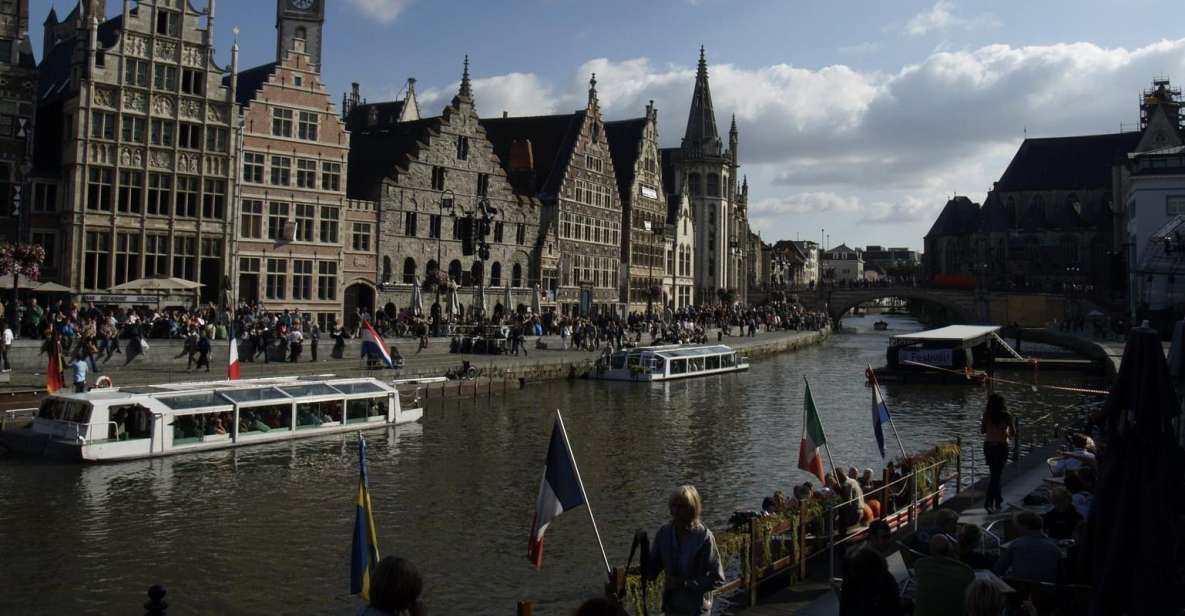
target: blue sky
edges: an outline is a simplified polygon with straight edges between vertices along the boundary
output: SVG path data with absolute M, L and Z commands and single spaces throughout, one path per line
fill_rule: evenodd
M 424 113 L 435 114 L 454 93 L 464 53 L 470 53 L 479 113 L 522 115 L 567 111 L 583 106 L 589 72 L 597 72 L 602 105 L 609 119 L 638 116 L 649 99 L 656 100 L 664 144 L 677 145 L 685 126 L 699 44 L 706 45 L 719 126 L 726 131 L 729 114 L 736 113 L 741 136 L 741 162 L 751 182 L 751 220 L 766 240 L 819 237 L 824 227 L 831 243 L 921 246 L 925 232 L 950 194 L 964 194 L 980 202 L 1024 137 L 1113 132 L 1138 120 L 1137 95 L 1158 74 L 1185 82 L 1185 36 L 1176 0 L 915 1 L 667 0 L 579 2 L 567 0 L 329 0 L 323 75 L 336 100 L 356 80 L 371 101 L 394 97 L 409 76 L 416 76 Z M 239 26 L 243 68 L 274 59 L 274 2 L 270 0 L 222 0 L 217 9 L 218 57 L 228 62 L 232 27 Z M 50 5 L 47 0 L 31 0 L 33 24 L 42 23 Z M 58 12 L 67 12 L 74 4 L 56 0 Z M 108 0 L 109 12 L 119 11 L 120 0 Z M 40 49 L 40 28 L 34 28 L 35 49 Z

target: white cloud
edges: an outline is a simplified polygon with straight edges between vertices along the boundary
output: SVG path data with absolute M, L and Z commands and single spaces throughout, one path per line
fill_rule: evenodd
M 557 100 L 551 87 L 546 84 L 534 73 L 510 73 L 508 74 L 471 80 L 475 106 L 479 115 L 483 117 L 500 117 L 504 110 L 515 116 L 543 115 L 557 112 Z M 429 89 L 417 95 L 422 113 L 429 116 L 438 114 L 441 108 L 449 103 L 458 91 L 460 82 L 458 81 L 438 89 Z
M 933 6 L 911 17 L 905 25 L 904 32 L 910 36 L 921 36 L 927 33 L 959 28 L 971 30 L 986 27 L 996 27 L 1000 25 L 999 21 L 989 13 L 971 17 L 962 17 L 955 14 L 953 10 L 953 3 L 949 0 L 938 0 Z
M 366 16 L 376 20 L 384 24 L 388 24 L 394 21 L 399 15 L 403 11 L 411 4 L 413 0 L 348 0 L 349 3 Z

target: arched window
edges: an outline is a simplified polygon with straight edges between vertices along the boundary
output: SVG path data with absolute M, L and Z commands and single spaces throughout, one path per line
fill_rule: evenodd
M 490 275 L 490 286 L 494 287 L 501 286 L 501 265 L 498 261 L 491 264 Z
M 689 193 L 693 196 L 697 196 L 701 194 L 701 181 L 699 173 L 692 173 L 688 175 L 687 181 Z
M 414 284 L 416 275 L 416 264 L 414 259 L 410 257 L 405 259 L 403 270 L 403 282 L 406 284 Z
M 720 196 L 720 177 L 716 174 L 707 174 L 707 195 L 715 197 Z
M 521 264 L 515 263 L 512 269 L 511 286 L 516 287 L 523 287 L 522 268 Z
M 484 281 L 484 267 L 482 261 L 475 261 L 471 267 L 470 274 L 470 284 L 474 286 L 480 286 Z
M 462 277 L 462 265 L 458 260 L 454 260 L 449 263 L 448 272 L 449 278 L 456 284 L 460 285 Z
M 429 260 L 426 265 L 425 270 L 425 274 L 429 277 L 439 270 L 438 265 L 435 260 Z
M 392 265 L 391 260 L 389 256 L 384 256 L 383 261 L 382 282 L 386 283 L 391 281 L 392 277 Z

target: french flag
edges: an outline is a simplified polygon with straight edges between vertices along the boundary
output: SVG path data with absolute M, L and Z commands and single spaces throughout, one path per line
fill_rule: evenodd
M 557 413 L 549 445 L 543 478 L 541 482 L 529 543 L 528 558 L 537 569 L 541 567 L 544 533 L 551 522 L 562 513 L 586 504 L 586 499 L 560 417 Z
M 394 364 L 387 346 L 382 338 L 373 327 L 369 321 L 363 321 L 361 353 L 362 357 L 372 356 L 381 359 L 388 368 L 393 368 Z
M 238 352 L 238 341 L 232 324 L 229 330 L 229 344 L 227 380 L 240 380 L 240 364 Z

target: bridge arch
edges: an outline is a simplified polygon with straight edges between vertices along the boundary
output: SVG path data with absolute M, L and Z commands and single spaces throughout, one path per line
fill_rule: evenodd
M 906 287 L 881 287 L 821 289 L 816 296 L 816 309 L 820 310 L 825 307 L 834 324 L 838 325 L 841 318 L 851 309 L 869 301 L 884 298 L 899 298 L 935 304 L 948 310 L 955 319 L 963 323 L 979 323 L 981 319 L 974 291 L 962 290 L 935 289 L 922 287 Z

